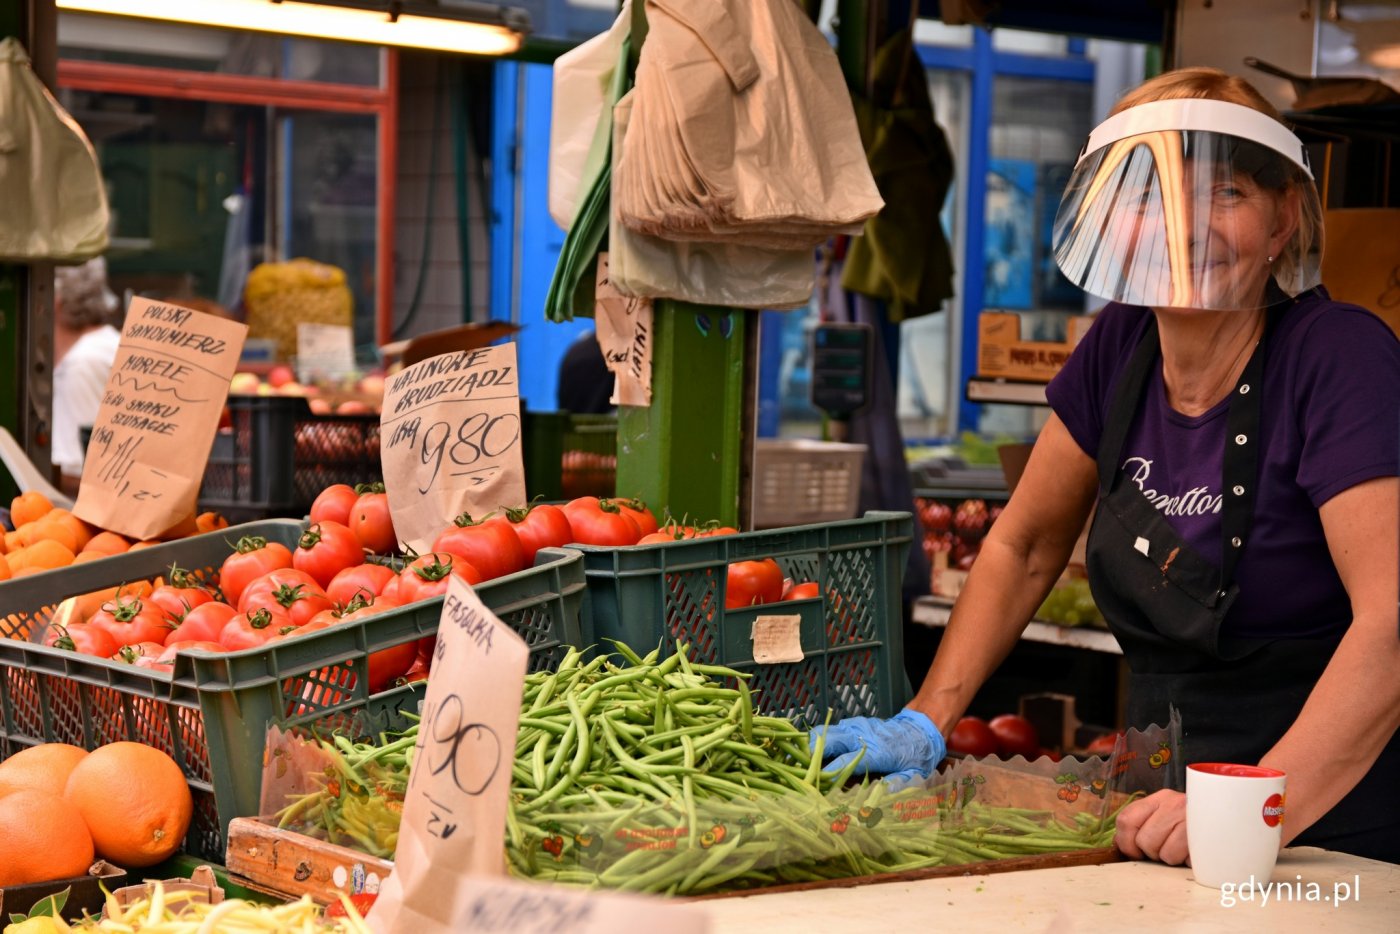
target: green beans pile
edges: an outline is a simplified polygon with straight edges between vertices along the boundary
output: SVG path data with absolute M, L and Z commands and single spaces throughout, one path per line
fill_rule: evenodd
M 663 661 L 655 651 L 643 658 L 618 644 L 617 655 L 586 660 L 571 650 L 555 672 L 537 672 L 526 679 L 514 761 L 506 844 L 509 868 L 517 876 L 572 885 L 683 895 L 857 876 L 1108 846 L 1112 840 L 1115 815 L 1082 813 L 1061 819 L 1048 810 L 986 806 L 975 799 L 977 786 L 944 784 L 890 792 L 883 780 L 863 780 L 847 788 L 855 762 L 838 774 L 821 772 L 821 748 L 808 752 L 808 736 L 786 719 L 757 715 L 743 672 L 688 662 L 684 645 Z M 396 824 L 417 727 L 395 739 L 384 736 L 376 747 L 336 739 L 338 799 L 328 800 L 330 787 L 288 805 L 283 823 L 314 823 L 322 836 L 390 857 L 395 836 L 378 830 L 381 817 Z

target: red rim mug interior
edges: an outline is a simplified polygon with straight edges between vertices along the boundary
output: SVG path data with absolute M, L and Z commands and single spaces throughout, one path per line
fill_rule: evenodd
M 1285 772 L 1265 767 L 1226 763 L 1195 763 L 1188 765 L 1188 769 L 1208 774 L 1231 777 L 1252 778 L 1285 778 Z

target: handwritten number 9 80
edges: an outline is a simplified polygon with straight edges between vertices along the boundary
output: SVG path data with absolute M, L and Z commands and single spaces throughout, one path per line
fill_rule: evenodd
M 498 458 L 510 449 L 520 437 L 520 420 L 516 413 L 506 413 L 492 417 L 483 412 L 478 412 L 461 421 L 454 432 L 450 422 L 440 421 L 433 424 L 423 433 L 420 451 L 420 464 L 431 465 L 431 474 L 418 492 L 425 494 L 432 488 L 443 466 L 444 458 L 459 467 L 471 467 L 483 458 Z

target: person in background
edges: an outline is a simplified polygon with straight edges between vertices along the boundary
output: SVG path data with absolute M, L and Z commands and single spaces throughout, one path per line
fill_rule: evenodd
M 119 305 L 118 299 L 108 286 L 105 259 L 98 257 L 80 265 L 55 267 L 55 311 L 54 344 L 52 460 L 61 472 L 61 489 L 70 494 L 75 492 L 82 473 L 85 450 L 81 441 L 80 428 L 92 425 L 96 418 L 107 379 L 118 348 L 120 333 L 113 324 Z
M 557 390 L 557 405 L 560 410 L 580 414 L 605 414 L 613 411 L 614 407 L 610 401 L 614 385 L 614 377 L 606 366 L 595 330 L 590 330 L 571 343 L 560 363 Z
M 1128 94 L 1089 138 L 1068 185 L 1055 224 L 1055 254 L 1062 271 L 1080 288 L 1110 301 L 1047 390 L 1051 414 L 1005 512 L 993 526 L 957 602 L 929 673 L 910 705 L 891 719 L 849 718 L 829 727 L 825 749 L 843 764 L 862 751 L 866 771 L 927 776 L 945 755 L 944 738 L 1017 639 L 1059 575 L 1094 504 L 1088 547 L 1089 585 L 1129 664 L 1126 725 L 1141 729 L 1181 711 L 1183 761 L 1253 763 L 1287 773 L 1287 816 L 1281 840 L 1400 863 L 1400 633 L 1397 622 L 1400 491 L 1400 343 L 1383 321 L 1363 308 L 1333 301 L 1319 282 L 1323 232 L 1319 199 L 1301 143 L 1252 85 L 1215 69 L 1191 68 L 1160 75 Z M 1118 817 L 1116 845 L 1127 855 L 1181 865 L 1188 857 L 1184 794 L 1165 789 L 1128 805 Z

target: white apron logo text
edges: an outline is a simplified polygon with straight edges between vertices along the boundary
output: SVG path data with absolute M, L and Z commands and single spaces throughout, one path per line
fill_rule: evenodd
M 1222 495 L 1212 494 L 1206 486 L 1191 488 L 1183 493 L 1175 495 L 1148 488 L 1147 484 L 1153 461 L 1140 457 L 1130 457 L 1123 463 L 1123 469 L 1154 507 L 1168 516 L 1195 516 L 1220 513 L 1222 506 Z

